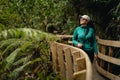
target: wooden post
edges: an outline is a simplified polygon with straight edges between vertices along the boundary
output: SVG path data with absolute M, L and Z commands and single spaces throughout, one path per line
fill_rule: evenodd
M 101 49 L 101 53 L 105 55 L 105 46 L 103 45 Z M 104 67 L 104 62 L 105 61 L 101 60 L 100 65 L 103 69 Z
M 78 66 L 76 60 L 76 59 L 80 57 L 80 52 L 78 51 L 74 51 L 73 53 L 72 51 L 73 62 L 74 68 L 74 72 L 77 72 L 78 70 Z
M 107 55 L 112 56 L 113 52 L 111 47 L 109 47 L 109 54 Z M 110 64 L 109 62 L 108 65 L 107 71 L 111 72 L 110 71 L 111 69 Z
M 53 69 L 57 74 L 58 70 L 58 61 L 57 48 L 57 44 L 55 42 L 51 42 L 50 44 L 51 48 L 50 46 L 52 54 Z
M 62 45 L 58 45 L 57 48 L 58 60 L 59 67 L 60 71 L 60 74 L 61 78 L 60 76 L 61 80 L 66 80 L 66 76 L 65 72 L 66 74 L 65 65 L 64 59 L 63 55 L 64 57 L 63 53 L 63 49 Z
M 73 65 L 71 57 L 71 53 L 70 48 L 66 48 L 65 50 L 64 48 L 65 55 L 66 67 L 66 77 L 67 79 L 65 80 L 73 80 L 73 68 L 71 67 L 73 67 L 72 63 Z
M 79 71 L 86 69 L 85 57 L 81 57 L 81 58 L 76 59 L 77 63 L 78 67 L 77 65 Z
M 101 54 L 102 45 L 100 44 L 98 44 L 98 49 Z M 98 58 L 98 65 L 101 66 L 101 59 Z

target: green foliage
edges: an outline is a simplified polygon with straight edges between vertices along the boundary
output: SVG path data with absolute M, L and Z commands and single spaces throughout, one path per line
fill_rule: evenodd
M 17 55 L 20 50 L 19 48 L 15 50 L 11 53 L 10 54 L 10 55 L 6 57 L 6 62 L 8 63 L 5 68 L 6 71 L 6 67 L 7 68 L 11 67 L 9 66 L 12 65 L 15 60 L 15 59 Z
M 5 29 L 5 26 L 4 25 L 0 23 L 0 32 Z
M 46 0 L 48 1 L 44 0 L 1 0 L 0 3 L 0 23 L 1 23 L 5 26 L 7 26 L 7 28 L 19 27 L 23 27 L 39 29 L 46 31 L 47 31 L 47 27 L 52 24 L 53 25 L 55 26 L 57 23 L 61 22 L 62 25 L 62 22 L 64 14 L 63 10 L 66 8 L 66 3 L 67 5 L 68 0 L 61 1 L 51 0 Z
M 16 38 L 29 39 L 33 39 L 40 40 L 44 39 L 49 41 L 50 40 L 54 40 L 57 38 L 55 36 L 49 33 L 45 33 L 45 32 L 33 29 L 29 28 L 17 28 L 15 29 L 11 29 L 2 31 L 0 34 L 0 40 L 12 38 Z
M 50 58 L 50 50 L 49 41 L 54 40 L 55 40 L 56 37 L 54 35 L 43 32 L 38 30 L 25 28 L 14 28 L 16 29 L 11 29 L 5 30 L 1 32 L 0 33 L 0 44 L 1 42 L 0 49 L 0 69 L 1 67 L 0 74 L 0 79 L 4 80 L 9 79 L 13 80 L 20 79 L 25 80 L 34 79 L 32 80 L 38 79 L 45 78 L 45 80 L 49 78 L 50 79 L 55 80 L 59 79 L 56 75 L 52 70 L 51 68 L 52 66 Z M 41 77 L 39 76 L 42 75 Z M 54 77 L 55 79 L 52 78 Z

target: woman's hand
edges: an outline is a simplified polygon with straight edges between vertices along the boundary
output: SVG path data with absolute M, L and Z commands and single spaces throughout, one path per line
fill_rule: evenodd
M 94 54 L 94 59 L 96 62 L 98 58 L 98 54 Z
M 84 45 L 79 43 L 78 46 L 78 48 L 82 48 L 83 46 Z

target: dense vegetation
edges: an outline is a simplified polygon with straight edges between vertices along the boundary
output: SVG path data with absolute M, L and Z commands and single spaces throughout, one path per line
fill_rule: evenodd
M 56 39 L 52 34 L 45 33 L 38 30 L 27 28 L 18 28 L 16 29 L 11 29 L 5 30 L 0 33 L 0 68 L 0 79 L 5 80 L 25 80 L 23 79 L 27 80 L 31 79 L 36 80 L 45 80 L 49 79 L 55 80 L 53 79 L 58 79 L 57 75 L 56 77 L 55 75 L 51 68 L 52 66 L 52 62 L 51 62 L 49 41 L 52 41 Z
M 54 76 L 54 72 L 50 71 L 49 73 L 49 69 L 48 65 L 51 65 L 50 58 L 49 50 L 48 37 L 48 35 L 50 40 L 55 37 L 51 35 L 50 36 L 46 33 L 43 32 L 48 32 L 53 33 L 55 29 L 56 30 L 58 34 L 73 34 L 73 31 L 75 27 L 79 25 L 79 21 L 78 16 L 84 14 L 89 14 L 92 19 L 95 25 L 96 33 L 96 34 L 102 38 L 116 40 L 120 40 L 120 1 L 118 0 L 0 0 L 0 52 L 0 64 L 1 68 L 0 73 L 0 78 L 2 79 L 9 78 L 14 79 L 18 78 L 27 79 L 32 76 L 34 80 L 35 79 L 38 79 L 47 76 L 49 76 L 45 78 L 53 79 L 51 78 Z M 114 56 L 119 58 L 119 52 Z M 47 40 L 46 38 L 47 35 Z

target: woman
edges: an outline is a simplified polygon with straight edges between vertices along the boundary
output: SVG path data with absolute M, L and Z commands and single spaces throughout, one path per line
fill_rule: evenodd
M 92 63 L 94 60 L 94 58 L 97 59 L 98 50 L 97 46 L 95 31 L 91 26 L 88 26 L 89 20 L 90 22 L 90 17 L 87 15 L 83 15 L 82 17 L 81 15 L 80 22 L 80 26 L 79 26 L 74 30 L 74 34 L 72 40 L 73 44 L 79 48 L 83 49 L 88 55 Z

